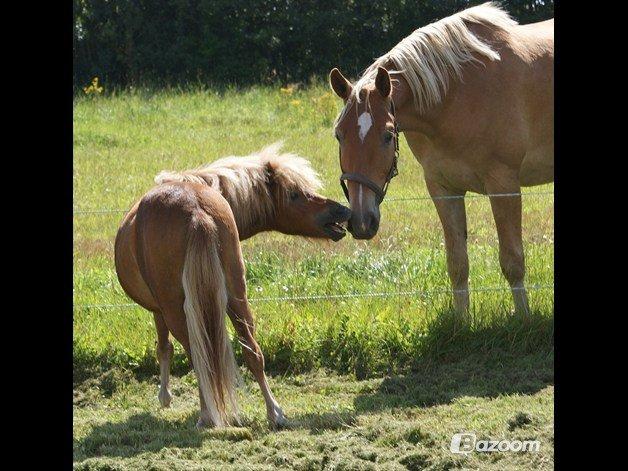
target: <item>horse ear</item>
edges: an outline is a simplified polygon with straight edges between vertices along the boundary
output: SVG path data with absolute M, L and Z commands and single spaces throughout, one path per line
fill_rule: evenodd
M 390 96 L 392 89 L 390 77 L 388 71 L 384 68 L 380 66 L 377 71 L 377 75 L 375 80 L 375 84 L 376 88 L 385 99 Z
M 341 98 L 346 101 L 349 97 L 351 93 L 352 89 L 352 85 L 341 73 L 338 68 L 333 68 L 330 73 L 329 78 L 330 85 L 334 92 Z
M 265 170 L 267 177 L 269 188 L 273 188 L 276 184 L 276 168 L 274 163 L 270 161 L 267 161 L 265 165 Z

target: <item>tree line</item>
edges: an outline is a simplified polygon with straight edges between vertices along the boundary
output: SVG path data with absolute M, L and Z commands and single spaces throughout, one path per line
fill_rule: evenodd
M 74 0 L 74 26 L 73 43 L 74 63 L 73 78 L 75 88 L 86 86 L 96 75 L 105 85 L 120 87 L 143 84 L 162 85 L 177 85 L 193 83 L 242 85 L 271 82 L 285 83 L 303 81 L 326 75 L 332 67 L 339 66 L 348 76 L 356 76 L 378 56 L 386 52 L 401 39 L 419 27 L 481 2 L 457 0 L 155 0 Z M 538 0 L 506 0 L 501 5 L 522 24 L 547 19 L 553 16 L 554 2 Z

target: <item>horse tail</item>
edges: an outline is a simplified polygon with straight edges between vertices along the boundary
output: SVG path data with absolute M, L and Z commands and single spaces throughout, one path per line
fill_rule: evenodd
M 193 366 L 198 380 L 200 393 L 209 413 L 209 418 L 215 426 L 228 425 L 231 417 L 238 421 L 238 414 L 235 389 L 238 378 L 238 372 L 227 330 L 225 320 L 227 305 L 227 291 L 224 271 L 218 253 L 218 236 L 216 226 L 210 217 L 204 213 L 195 216 L 191 225 L 184 264 L 182 280 L 185 297 L 184 306 Z

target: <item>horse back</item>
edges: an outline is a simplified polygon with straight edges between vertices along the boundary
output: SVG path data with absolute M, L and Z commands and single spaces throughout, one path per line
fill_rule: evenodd
M 120 237 L 120 242 L 116 244 L 116 259 L 132 256 L 136 264 L 127 264 L 129 274 L 118 274 L 121 283 L 132 299 L 147 308 L 146 292 L 150 292 L 151 298 L 147 303 L 161 311 L 173 306 L 182 306 L 185 298 L 182 283 L 183 270 L 190 232 L 200 218 L 210 218 L 217 230 L 213 242 L 218 246 L 228 246 L 234 243 L 239 245 L 237 229 L 231 208 L 219 192 L 205 185 L 186 182 L 173 182 L 160 185 L 147 192 L 134 208 L 134 214 L 127 219 L 131 222 Z
M 494 31 L 480 24 L 470 27 L 477 36 L 489 43 L 498 53 L 501 59 L 494 61 L 482 59 L 482 64 L 466 64 L 462 82 L 453 84 L 441 107 L 436 112 L 437 137 L 430 139 L 433 157 L 428 164 L 436 167 L 435 173 L 446 174 L 460 187 L 481 191 L 483 176 L 493 174 L 496 168 L 507 168 L 518 173 L 522 185 L 535 185 L 553 180 L 553 123 L 554 119 L 553 68 L 553 20 L 540 23 L 514 27 L 507 31 Z

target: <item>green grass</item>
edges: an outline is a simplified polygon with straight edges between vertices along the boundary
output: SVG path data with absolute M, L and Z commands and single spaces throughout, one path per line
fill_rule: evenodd
M 403 202 L 391 199 L 427 195 L 421 171 L 402 137 L 399 177 L 394 180 L 382 209 L 382 226 L 374 241 L 362 242 L 347 238 L 335 244 L 273 234 L 261 234 L 243 243 L 249 292 L 257 322 L 259 340 L 274 380 L 281 402 L 301 426 L 273 435 L 261 424 L 263 407 L 255 388 L 243 396 L 248 424 L 241 440 L 193 431 L 195 395 L 188 385 L 188 364 L 178 344 L 173 368 L 183 397 L 171 411 L 158 411 L 154 394 L 156 368 L 152 315 L 138 307 L 112 309 L 87 306 L 131 303 L 118 285 L 113 265 L 113 242 L 122 212 L 76 214 L 74 218 L 74 336 L 75 420 L 77 466 L 113 469 L 163 462 L 188 469 L 191 463 L 237 463 L 250 454 L 250 468 L 283 466 L 305 469 L 323 466 L 361 470 L 393 459 L 397 466 L 446 468 L 460 465 L 437 439 L 418 445 L 399 438 L 403 451 L 367 431 L 386 423 L 393 427 L 382 435 L 394 441 L 403 429 L 415 427 L 441 438 L 470 422 L 478 433 L 493 437 L 519 412 L 535 416 L 529 431 L 547 438 L 551 436 L 553 321 L 553 290 L 543 289 L 529 292 L 533 315 L 529 321 L 510 315 L 512 301 L 507 291 L 472 292 L 472 314 L 463 321 L 451 313 L 442 231 L 430 200 Z M 188 169 L 226 155 L 245 155 L 277 140 L 285 140 L 285 149 L 310 159 L 326 184 L 325 194 L 343 201 L 338 183 L 337 147 L 330 126 L 341 104 L 321 85 L 290 93 L 264 87 L 237 91 L 135 91 L 94 99 L 74 99 L 74 205 L 76 210 L 127 208 L 152 186 L 152 178 L 162 169 Z M 524 234 L 528 285 L 553 285 L 553 199 L 551 195 L 524 196 Z M 496 235 L 489 204 L 485 197 L 467 199 L 471 288 L 507 288 L 498 264 Z M 300 301 L 253 301 L 258 298 L 346 293 L 416 291 L 419 295 Z M 530 466 L 551 462 L 550 442 L 539 456 L 498 458 L 471 457 L 466 465 L 505 469 L 523 459 Z M 394 395 L 381 393 L 381 387 L 415 379 Z M 482 409 L 488 417 L 474 422 L 462 412 Z M 306 442 L 313 436 L 300 458 L 285 448 Z M 102 378 L 121 373 L 124 377 L 105 380 L 119 386 L 101 386 Z M 362 407 L 365 400 L 381 402 L 381 407 Z M 523 192 L 553 191 L 552 184 Z M 311 384 L 326 384 L 330 391 L 322 393 Z M 334 417 L 334 403 L 345 412 Z M 346 429 L 339 418 L 352 417 Z M 363 449 L 367 460 L 355 455 Z M 314 433 L 319 422 L 326 426 Z M 328 449 L 336 441 L 339 450 Z

